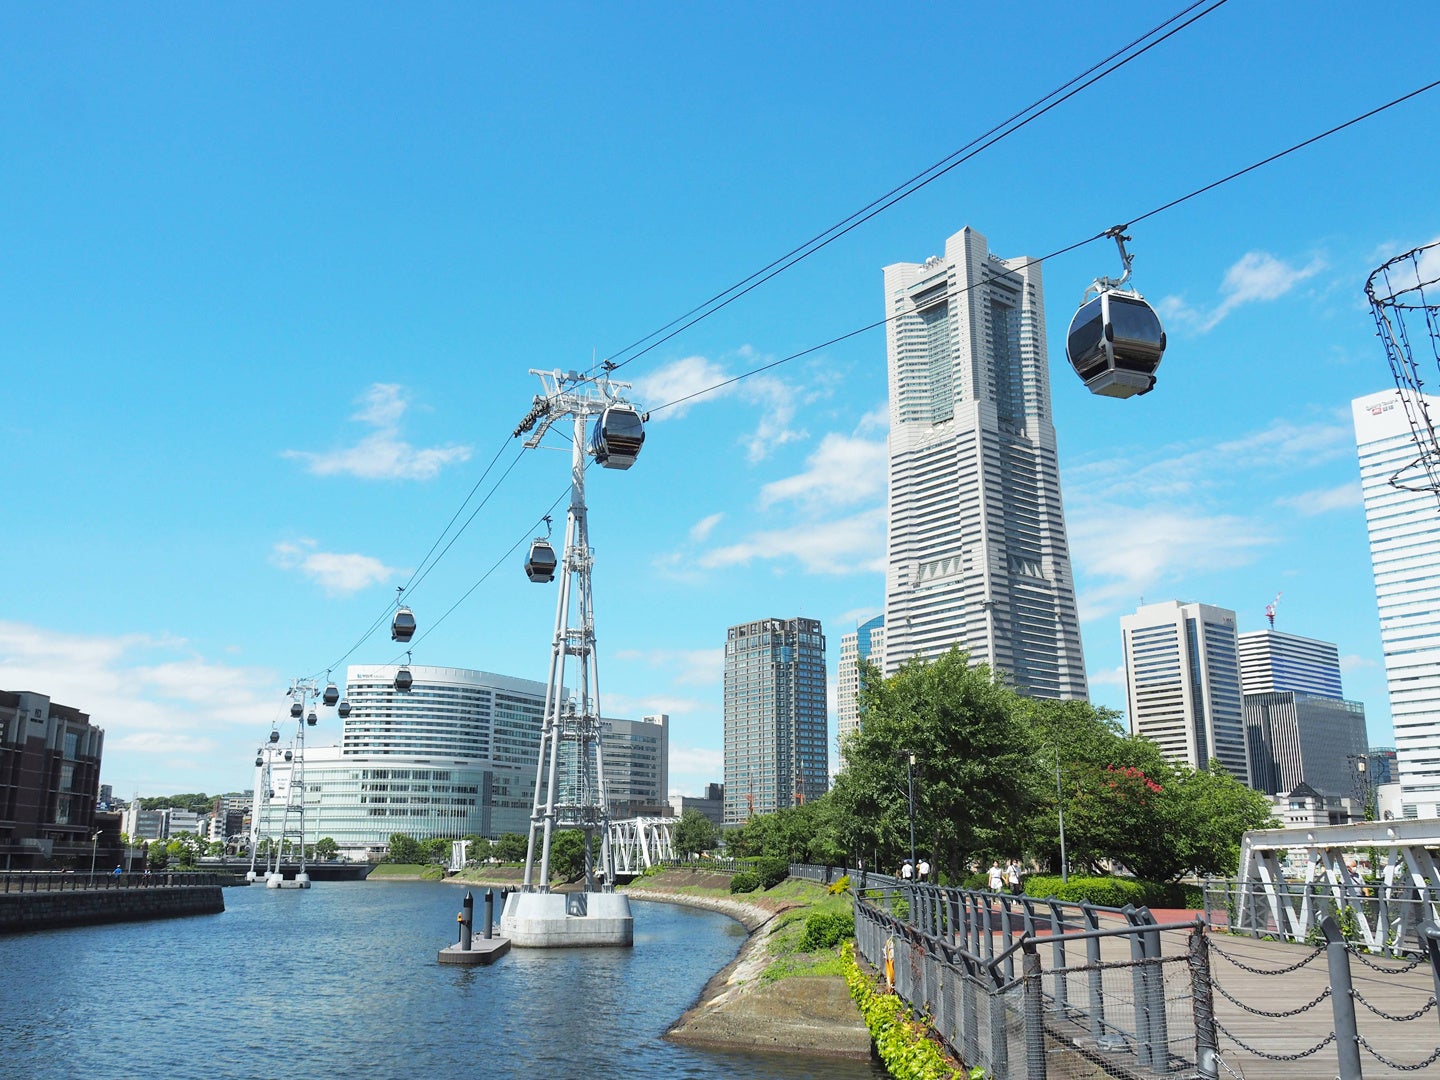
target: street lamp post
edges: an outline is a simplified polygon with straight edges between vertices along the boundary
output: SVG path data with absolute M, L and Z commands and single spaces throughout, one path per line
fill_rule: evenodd
M 1352 755 L 1356 778 L 1356 783 L 1362 802 L 1363 820 L 1371 820 L 1370 793 L 1368 779 L 1368 755 L 1364 754 Z
M 92 836 L 92 858 L 90 868 L 90 883 L 93 888 L 98 840 L 101 835 L 101 831 L 96 831 Z
M 1059 830 L 1059 835 L 1062 881 L 1068 883 L 1068 862 L 1066 849 L 1065 830 L 1063 812 L 1063 791 L 1061 781 L 1061 768 L 1057 742 L 1054 748 L 1055 752 L 1055 769 L 1057 788 L 1057 811 Z
M 907 782 L 909 829 L 909 845 L 910 863 L 913 869 L 916 865 L 915 822 L 914 795 L 914 767 L 916 763 L 916 754 L 912 751 L 907 751 Z

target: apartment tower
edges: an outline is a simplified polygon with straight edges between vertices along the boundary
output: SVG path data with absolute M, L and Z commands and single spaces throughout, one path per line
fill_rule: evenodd
M 1059 699 L 1086 698 L 1087 686 L 1059 482 L 1056 440 L 1051 414 L 1042 282 L 1039 263 L 990 255 L 985 238 L 968 227 L 947 239 L 944 255 L 884 268 L 890 415 L 889 454 L 889 518 L 885 611 L 885 671 L 890 674 L 911 657 L 936 658 L 957 644 L 1029 696 Z
M 793 806 L 824 794 L 828 788 L 828 750 L 825 651 L 825 640 L 817 619 L 764 619 L 728 628 L 724 664 L 724 825 L 731 826 L 745 823 L 751 816 Z

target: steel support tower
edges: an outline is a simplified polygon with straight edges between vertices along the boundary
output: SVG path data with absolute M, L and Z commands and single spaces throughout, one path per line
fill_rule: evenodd
M 615 876 L 605 778 L 592 582 L 593 554 L 589 546 L 584 480 L 590 446 L 586 431 L 592 418 L 599 424 L 608 407 L 629 404 L 618 394 L 629 385 L 565 372 L 533 370 L 544 390 L 514 434 L 530 433 L 524 445 L 536 449 L 551 428 L 570 418 L 571 485 L 541 735 L 522 889 L 508 898 L 501 926 L 517 945 L 548 946 L 609 944 L 632 945 L 633 935 L 628 899 L 614 892 Z M 584 894 L 551 894 L 548 880 L 556 829 L 580 829 L 584 842 Z M 598 839 L 599 867 L 594 866 L 593 850 Z

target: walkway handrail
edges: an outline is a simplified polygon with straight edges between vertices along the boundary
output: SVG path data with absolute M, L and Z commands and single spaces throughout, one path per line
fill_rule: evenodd
M 234 880 L 234 875 L 209 872 L 166 871 L 120 873 L 97 871 L 93 874 L 85 872 L 39 871 L 0 871 L 0 894 L 21 893 L 127 890 L 166 887 L 192 887 L 224 885 Z

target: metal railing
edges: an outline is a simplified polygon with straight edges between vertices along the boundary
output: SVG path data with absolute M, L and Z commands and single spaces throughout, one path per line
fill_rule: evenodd
M 1145 909 L 1111 909 L 917 884 L 889 884 L 856 893 L 856 951 L 877 970 L 917 1016 L 926 1019 L 957 1059 L 997 1080 L 1043 1080 L 1104 1074 L 1133 1075 L 1138 1071 L 1215 1078 L 1218 1074 L 1205 927 L 1199 922 L 1159 925 Z M 1164 954 L 1162 933 L 1185 933 L 1186 949 Z M 1100 926 L 1101 915 L 1118 919 L 1119 925 Z M 1129 944 L 1124 959 L 1114 943 Z
M 18 893 L 69 892 L 104 890 L 124 890 L 153 888 L 228 885 L 234 880 L 234 875 L 199 872 L 169 872 L 131 873 L 95 872 L 8 871 L 0 874 L 0 894 Z
M 1207 880 L 1203 888 L 1205 917 L 1209 925 L 1256 937 L 1273 937 L 1314 945 L 1323 944 L 1322 922 L 1332 916 L 1346 940 L 1369 951 L 1394 956 L 1416 956 L 1426 952 L 1420 929 L 1426 923 L 1440 921 L 1440 903 L 1412 886 L 1375 883 L 1349 884 L 1323 882 Z

